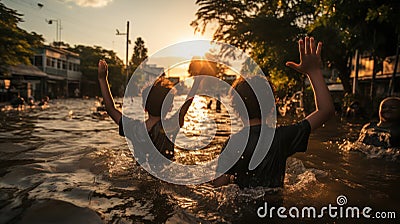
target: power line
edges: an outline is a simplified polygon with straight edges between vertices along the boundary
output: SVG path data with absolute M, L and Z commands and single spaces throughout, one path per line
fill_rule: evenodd
M 13 0 L 8 0 L 23 7 L 28 10 L 30 14 L 35 14 L 33 15 L 37 18 L 42 18 L 44 24 L 46 19 L 49 19 L 49 17 L 57 17 L 57 19 L 62 19 L 63 23 L 65 24 L 69 24 L 72 26 L 68 27 L 74 29 L 80 33 L 85 33 L 85 36 L 88 36 L 94 38 L 98 37 L 94 35 L 85 28 L 84 29 L 82 25 L 84 25 L 93 29 L 93 28 L 97 30 L 97 32 L 100 32 L 104 34 L 108 34 L 108 32 L 104 32 L 102 27 L 101 27 L 96 24 L 90 24 L 84 21 L 79 21 L 72 17 L 56 11 L 50 9 L 44 5 L 44 6 L 40 8 L 37 4 L 30 2 L 25 1 L 23 0 L 19 1 Z M 44 14 L 39 12 L 38 10 L 42 11 L 43 10 L 50 12 L 49 16 L 44 16 Z M 66 3 L 62 1 L 61 1 L 59 2 Z M 37 10 L 32 10 L 34 9 L 39 9 Z
M 26 10 L 26 14 L 29 14 L 34 17 L 29 19 L 35 19 L 39 23 L 43 20 L 43 24 L 47 24 L 45 19 L 55 19 L 53 18 L 62 19 L 63 25 L 68 27 L 68 31 L 63 34 L 67 37 L 72 33 L 78 33 L 92 39 L 98 38 L 98 35 L 94 35 L 90 30 L 96 29 L 96 32 L 99 32 L 103 35 L 109 35 L 111 39 L 110 40 L 109 46 L 112 46 L 112 50 L 116 52 L 115 45 L 117 45 L 117 49 L 119 49 L 121 57 L 123 57 L 123 43 L 113 38 L 112 32 L 104 31 L 104 27 L 99 27 L 96 23 L 92 24 L 87 23 L 85 20 L 78 20 L 75 18 L 60 12 L 47 7 L 45 3 L 34 2 L 30 1 L 22 0 L 4 0 L 4 2 L 8 2 L 21 7 Z M 65 4 L 65 1 L 58 0 L 61 4 Z M 71 43 L 69 44 L 78 45 L 83 43 Z M 94 46 L 97 44 L 89 44 Z M 46 13 L 41 12 L 45 11 Z M 86 28 L 89 27 L 89 29 Z
M 26 0 L 8 0 L 15 3 L 21 5 L 20 3 L 23 3 L 22 7 L 23 6 L 24 6 L 32 12 L 37 13 L 37 12 L 32 10 L 32 9 L 36 9 L 43 10 L 47 11 L 51 13 L 60 17 L 60 14 L 62 19 L 69 22 L 69 23 L 73 25 L 78 25 L 76 24 L 82 25 L 82 23 L 86 24 L 88 26 L 98 28 L 98 30 L 101 30 L 102 27 L 101 27 L 96 24 L 90 24 L 85 21 L 79 21 L 75 18 L 68 15 L 60 12 L 61 11 L 56 11 L 48 7 L 47 7 L 41 3 L 39 4 L 42 4 L 42 7 L 40 7 L 39 8 L 38 3 L 27 2 Z M 60 0 L 58 1 L 64 4 L 65 4 L 65 2 Z M 75 22 L 73 22 L 69 21 L 67 20 L 71 20 Z

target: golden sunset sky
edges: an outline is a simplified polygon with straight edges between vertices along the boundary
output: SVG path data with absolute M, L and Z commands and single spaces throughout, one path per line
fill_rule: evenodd
M 116 28 L 122 33 L 126 33 L 126 22 L 130 20 L 130 39 L 132 43 L 129 48 L 129 59 L 133 51 L 133 43 L 137 37 L 142 37 L 148 50 L 149 56 L 164 48 L 182 41 L 201 39 L 211 39 L 211 31 L 207 33 L 203 36 L 199 34 L 194 34 L 194 29 L 189 25 L 195 18 L 195 14 L 198 8 L 194 0 L 173 0 L 169 1 L 157 0 L 3 0 L 2 2 L 8 7 L 16 10 L 23 15 L 23 22 L 18 25 L 29 32 L 35 32 L 44 36 L 46 44 L 56 40 L 56 23 L 48 24 L 45 20 L 54 19 L 60 19 L 62 28 L 61 33 L 61 40 L 73 46 L 80 44 L 91 46 L 100 46 L 108 50 L 114 50 L 125 63 L 126 36 L 116 36 Z

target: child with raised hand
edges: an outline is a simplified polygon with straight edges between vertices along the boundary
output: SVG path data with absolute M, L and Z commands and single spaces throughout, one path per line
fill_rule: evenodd
M 322 43 L 315 44 L 314 38 L 307 37 L 303 40 L 299 40 L 300 63 L 286 62 L 287 66 L 299 72 L 307 75 L 310 80 L 314 93 L 316 109 L 303 120 L 292 125 L 277 127 L 270 147 L 266 156 L 262 161 L 255 169 L 251 170 L 249 168 L 250 161 L 253 155 L 258 142 L 262 142 L 268 136 L 260 136 L 261 126 L 267 125 L 265 120 L 262 120 L 261 112 L 259 103 L 250 85 L 255 83 L 259 84 L 263 82 L 268 85 L 266 78 L 256 76 L 246 80 L 242 78 L 237 79 L 232 87 L 238 94 L 232 98 L 232 104 L 235 110 L 237 110 L 245 126 L 242 130 L 231 136 L 228 141 L 239 142 L 248 131 L 249 135 L 245 149 L 242 155 L 229 155 L 240 159 L 235 164 L 220 176 L 213 181 L 214 186 L 222 186 L 233 182 L 237 184 L 242 188 L 247 187 L 255 187 L 259 186 L 268 187 L 282 187 L 284 179 L 287 158 L 297 152 L 306 152 L 310 132 L 321 126 L 325 122 L 334 114 L 334 106 L 328 89 L 323 78 L 321 68 L 321 57 Z M 239 104 L 234 101 L 241 100 L 244 104 L 246 108 L 247 116 L 245 116 L 236 108 Z M 227 169 L 224 164 L 220 156 L 217 168 L 217 173 Z
M 125 136 L 125 134 L 129 134 L 128 138 L 132 135 L 140 141 L 149 136 L 154 146 L 162 155 L 170 160 L 173 160 L 174 154 L 174 144 L 173 142 L 179 130 L 184 124 L 184 118 L 190 106 L 201 80 L 199 77 L 194 77 L 195 81 L 182 107 L 170 119 L 165 120 L 166 113 L 162 113 L 162 107 L 172 109 L 174 94 L 174 90 L 173 83 L 167 79 L 161 76 L 151 85 L 145 88 L 142 92 L 143 106 L 149 117 L 145 121 L 135 120 L 125 117 L 126 122 L 122 122 L 123 113 L 116 108 L 110 89 L 108 81 L 108 66 L 105 60 L 100 60 L 98 64 L 98 79 L 106 110 L 109 115 L 119 127 L 119 132 L 121 136 Z M 127 124 L 134 127 L 129 127 L 129 130 L 140 130 L 132 133 L 124 133 L 123 124 Z M 135 151 L 135 158 L 145 158 L 141 154 L 144 149 L 139 149 Z M 146 133 L 141 132 L 143 125 L 148 132 Z M 174 122 L 177 118 L 179 122 Z

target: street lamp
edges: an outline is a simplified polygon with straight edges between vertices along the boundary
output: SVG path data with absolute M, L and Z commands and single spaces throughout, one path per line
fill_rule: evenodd
M 127 21 L 127 24 L 126 33 L 120 33 L 120 32 L 117 28 L 116 31 L 116 35 L 126 35 L 126 70 L 125 85 L 127 85 L 128 79 L 127 81 L 129 74 L 128 65 L 128 61 L 129 45 L 130 42 L 129 37 L 129 21 Z
M 56 24 L 56 41 L 54 42 L 58 42 L 59 46 L 60 45 L 61 39 L 61 19 L 49 19 L 44 20 L 49 24 L 51 25 L 54 21 Z

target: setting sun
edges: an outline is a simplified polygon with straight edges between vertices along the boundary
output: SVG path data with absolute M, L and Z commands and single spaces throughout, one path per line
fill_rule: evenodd
M 206 53 L 210 51 L 213 47 L 213 46 L 210 40 L 201 39 L 195 40 L 197 39 L 193 39 L 189 40 L 183 40 L 177 43 L 171 45 L 165 48 L 158 52 L 153 55 L 153 57 L 170 57 L 181 58 L 184 60 L 190 60 L 194 57 L 204 57 Z

